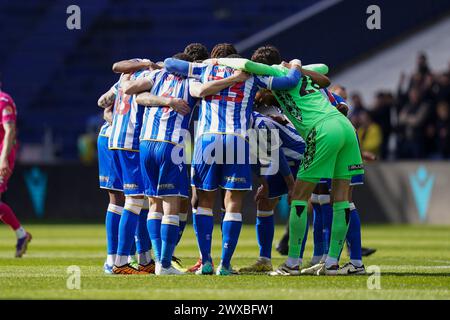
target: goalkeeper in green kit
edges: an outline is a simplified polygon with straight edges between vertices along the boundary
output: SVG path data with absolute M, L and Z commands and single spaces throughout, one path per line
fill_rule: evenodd
M 322 177 L 332 179 L 333 220 L 329 253 L 325 263 L 315 265 L 316 275 L 334 275 L 339 274 L 338 260 L 345 240 L 349 222 L 349 204 L 348 197 L 350 180 L 352 176 L 364 173 L 363 164 L 354 129 L 350 121 L 335 108 L 331 107 L 329 100 L 318 89 L 330 85 L 327 77 L 315 72 L 302 68 L 299 60 L 292 60 L 290 64 L 295 65 L 301 70 L 302 76 L 296 88 L 286 91 L 273 91 L 284 113 L 307 143 L 306 151 L 298 173 L 292 197 L 289 221 L 289 230 L 290 234 L 288 259 L 275 271 L 270 275 L 300 275 L 299 257 L 301 245 L 307 226 L 307 215 L 308 201 L 316 185 Z M 265 46 L 256 50 L 252 57 L 252 61 L 245 59 L 219 59 L 218 63 L 238 69 L 242 69 L 250 73 L 264 75 L 283 76 L 289 71 L 288 64 L 280 65 L 282 61 L 278 50 L 271 46 Z

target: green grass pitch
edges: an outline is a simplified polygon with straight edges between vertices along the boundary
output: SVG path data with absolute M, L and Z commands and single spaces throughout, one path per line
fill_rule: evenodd
M 0 299 L 199 299 L 403 299 L 450 299 L 450 226 L 366 226 L 363 230 L 363 245 L 379 249 L 374 255 L 365 259 L 365 266 L 376 265 L 381 268 L 380 289 L 368 289 L 367 282 L 371 282 L 370 276 L 328 277 L 307 276 L 293 277 L 272 277 L 265 275 L 244 275 L 229 277 L 187 275 L 166 277 L 146 276 L 118 276 L 104 275 L 102 269 L 105 253 L 104 229 L 102 225 L 30 225 L 28 229 L 34 236 L 27 254 L 21 259 L 13 258 L 15 241 L 14 234 L 4 226 L 0 226 Z M 257 254 L 254 226 L 244 226 L 232 264 L 237 268 L 253 262 Z M 197 250 L 192 228 L 188 226 L 176 253 L 186 267 L 196 262 Z M 67 266 L 78 265 L 81 270 L 81 290 L 71 290 L 67 288 Z M 217 264 L 220 253 L 220 230 L 215 227 L 213 255 Z M 311 256 L 311 233 L 305 254 L 306 260 Z M 281 263 L 284 258 L 274 252 L 274 265 Z M 283 226 L 276 228 L 276 240 L 282 234 Z M 345 252 L 342 257 L 343 263 L 348 259 Z

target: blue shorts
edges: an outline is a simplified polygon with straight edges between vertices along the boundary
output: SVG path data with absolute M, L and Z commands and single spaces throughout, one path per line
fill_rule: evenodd
M 360 174 L 358 175 L 352 176 L 350 183 L 350 186 L 363 185 L 364 183 L 364 174 Z M 328 188 L 328 190 L 331 190 L 332 186 L 331 188 L 332 181 L 331 179 L 323 178 L 319 181 L 319 184 L 327 184 Z
M 267 181 L 269 188 L 268 198 L 271 199 L 277 198 L 282 196 L 283 195 L 288 194 L 288 190 L 289 191 L 284 178 L 282 174 L 279 171 L 277 174 L 268 176 Z M 297 161 L 290 165 L 291 173 L 292 173 L 295 178 L 296 176 L 299 168 L 300 162 L 301 161 Z
M 184 149 L 180 146 L 168 142 L 152 141 L 140 141 L 140 157 L 145 195 L 154 197 L 169 196 L 175 196 L 188 197 L 189 182 L 184 155 Z
M 112 160 L 111 165 L 117 168 L 119 178 L 122 185 L 124 194 L 130 196 L 144 195 L 144 192 L 142 178 L 140 167 L 140 156 L 139 152 L 133 151 L 113 149 L 109 151 L 111 151 L 112 155 Z
M 108 149 L 108 137 L 99 135 L 97 142 L 98 159 L 99 171 L 99 180 L 100 188 L 105 189 L 118 191 L 122 191 L 122 184 L 120 179 L 118 173 L 116 166 L 112 162 L 112 151 Z
M 203 134 L 195 141 L 194 153 L 192 167 L 192 177 L 191 184 L 200 190 L 212 191 L 221 188 L 229 190 L 252 190 L 252 173 L 249 156 L 249 145 L 247 141 L 241 137 L 230 134 Z
M 364 174 L 359 174 L 361 175 L 356 175 L 352 177 L 350 184 L 350 186 L 361 185 L 365 184 L 364 183 Z

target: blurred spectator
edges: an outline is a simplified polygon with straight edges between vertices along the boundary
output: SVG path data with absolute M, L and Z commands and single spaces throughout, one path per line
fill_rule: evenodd
M 383 159 L 387 158 L 388 152 L 388 146 L 389 138 L 392 132 L 392 116 L 395 105 L 393 94 L 389 92 L 383 92 L 381 91 L 377 93 L 375 103 L 371 113 L 373 121 L 379 125 L 383 136 L 382 143 L 379 156 Z
M 436 132 L 437 158 L 442 159 L 450 157 L 450 128 L 449 103 L 443 100 L 438 102 L 436 110 L 437 117 L 436 122 L 436 127 L 435 125 Z
M 353 93 L 351 97 L 351 107 L 349 115 L 349 117 L 355 128 L 358 128 L 360 124 L 359 119 L 359 117 L 360 113 L 366 111 L 366 109 L 363 104 L 362 99 L 362 98 L 359 93 Z
M 424 157 L 424 151 L 425 133 L 424 135 L 426 121 L 430 111 L 430 107 L 428 103 L 422 100 L 420 88 L 418 87 L 413 87 L 409 89 L 408 96 L 408 102 L 402 106 L 400 106 L 398 122 L 399 128 L 398 155 L 401 159 L 413 158 L 415 159 Z
M 446 101 L 450 104 L 450 71 L 449 71 L 441 73 L 435 76 L 435 81 L 432 89 L 434 98 L 438 101 L 442 101 L 442 100 Z
M 371 115 L 368 111 L 361 111 L 358 116 L 360 124 L 357 130 L 358 135 L 362 151 L 368 151 L 372 153 L 378 157 L 380 153 L 380 149 L 382 144 L 383 138 L 381 127 L 377 123 L 373 122 Z

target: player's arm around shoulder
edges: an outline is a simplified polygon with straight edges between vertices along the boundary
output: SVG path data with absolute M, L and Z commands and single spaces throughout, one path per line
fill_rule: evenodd
M 113 106 L 109 106 L 103 110 L 103 119 L 109 123 L 111 126 L 113 119 Z
M 265 64 L 259 63 L 243 58 L 220 58 L 217 63 L 236 69 L 243 70 L 250 73 L 257 75 L 280 76 L 284 75 L 282 71 L 273 66 L 270 66 Z
M 146 107 L 164 107 L 168 106 L 175 111 L 183 115 L 187 115 L 191 109 L 188 103 L 184 100 L 180 98 L 169 97 L 165 97 L 152 94 L 149 92 L 144 92 L 136 95 L 136 101 L 138 105 Z
M 201 78 L 205 70 L 208 66 L 208 64 L 202 63 L 190 62 L 174 58 L 167 58 L 164 62 L 164 67 L 168 72 L 180 75 L 186 77 L 198 79 L 202 79 Z
M 113 104 L 116 96 L 116 92 L 113 85 L 113 87 L 108 90 L 108 91 L 101 95 L 97 102 L 97 105 L 102 108 L 107 108 Z
M 250 75 L 247 73 L 239 70 L 235 70 L 232 76 L 222 79 L 218 80 L 214 80 L 203 83 L 196 81 L 191 81 L 190 84 L 189 89 L 191 96 L 198 98 L 202 98 L 208 96 L 217 94 L 224 89 L 232 86 L 237 83 L 244 82 L 250 78 Z
M 131 74 L 124 74 L 121 79 L 121 85 L 125 94 L 130 95 L 137 94 L 145 91 L 149 91 L 152 87 L 154 83 L 153 79 L 152 74 L 158 71 L 149 72 L 148 70 L 143 72 L 140 76 L 133 80 L 131 78 Z
M 114 73 L 132 73 L 142 69 L 153 69 L 160 68 L 159 66 L 148 59 L 132 59 L 128 60 L 124 60 L 116 62 L 113 64 L 112 69 Z
M 309 70 L 307 68 L 303 68 L 303 67 L 300 60 L 296 59 L 292 60 L 291 60 L 289 64 L 299 69 L 301 73 L 311 78 L 313 82 L 317 84 L 320 88 L 324 88 L 328 87 L 331 83 L 330 79 L 326 76 L 325 75 L 315 71 Z

